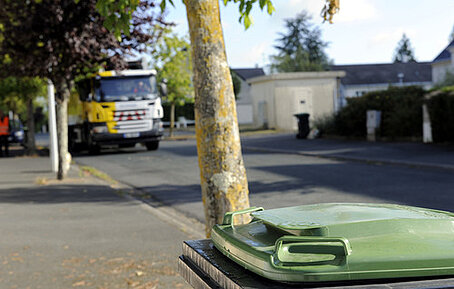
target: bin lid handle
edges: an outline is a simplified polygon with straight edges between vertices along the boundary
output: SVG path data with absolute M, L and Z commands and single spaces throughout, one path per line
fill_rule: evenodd
M 262 207 L 251 207 L 249 208 L 237 211 L 225 213 L 223 220 L 222 225 L 229 225 L 233 227 L 233 224 L 234 216 L 238 215 L 247 214 L 258 211 L 262 211 L 265 209 Z

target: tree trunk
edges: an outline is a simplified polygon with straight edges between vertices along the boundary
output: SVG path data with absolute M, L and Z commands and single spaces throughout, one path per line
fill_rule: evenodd
M 206 232 L 209 237 L 212 226 L 222 221 L 225 212 L 249 208 L 248 187 L 245 168 L 243 163 L 233 87 L 229 69 L 226 58 L 222 29 L 220 19 L 219 0 L 188 0 L 185 1 L 192 45 L 195 97 L 195 115 L 197 146 L 201 180 L 202 196 L 206 220 Z M 242 215 L 235 222 L 242 223 L 249 221 L 249 216 Z
M 27 136 L 27 155 L 33 155 L 36 153 L 35 138 L 35 127 L 34 114 L 33 97 L 27 97 L 27 129 L 28 127 Z
M 68 124 L 67 109 L 70 93 L 69 87 L 67 86 L 66 81 L 57 81 L 59 82 L 54 82 L 56 90 L 56 104 L 57 102 L 56 111 L 57 132 L 58 154 L 58 164 L 57 179 L 61 180 L 65 178 L 70 165 L 68 157 Z
M 170 113 L 170 121 L 169 136 L 172 137 L 173 137 L 173 131 L 175 124 L 175 102 L 173 101 L 171 102 Z

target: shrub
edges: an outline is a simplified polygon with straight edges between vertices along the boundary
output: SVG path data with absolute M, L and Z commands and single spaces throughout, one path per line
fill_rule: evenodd
M 440 90 L 434 92 L 429 95 L 427 102 L 431 123 L 432 129 L 432 134 L 434 142 L 454 142 L 454 86 L 450 87 L 446 87 Z
M 335 121 L 335 116 L 333 115 L 324 115 L 326 116 L 319 117 L 314 120 L 312 125 L 311 126 L 318 129 L 320 134 L 331 135 L 335 135 L 337 134 L 336 130 Z
M 194 112 L 194 103 L 185 103 L 184 105 L 180 106 L 175 106 L 175 117 L 177 122 L 177 118 L 183 116 L 188 120 L 193 120 L 195 119 Z M 163 103 L 162 105 L 164 110 L 164 114 L 163 121 L 170 121 L 170 104 L 168 103 Z
M 381 91 L 371 92 L 363 96 L 355 98 L 351 98 L 347 100 L 347 105 L 340 110 L 335 116 L 335 130 L 338 134 L 344 136 L 363 137 L 367 134 L 366 121 L 366 114 L 367 110 L 377 110 L 381 111 L 381 127 L 378 133 L 379 137 L 385 137 L 393 139 L 397 138 L 416 137 L 421 137 L 422 133 L 422 107 L 425 92 L 422 88 L 413 86 L 407 87 L 391 87 L 386 90 Z

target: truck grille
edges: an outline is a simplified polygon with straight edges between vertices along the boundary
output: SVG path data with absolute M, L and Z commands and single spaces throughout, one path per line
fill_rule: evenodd
M 152 120 L 148 109 L 139 109 L 135 110 L 130 110 L 114 111 L 114 121 L 118 122 L 114 128 L 119 133 L 125 133 L 145 131 L 152 129 Z

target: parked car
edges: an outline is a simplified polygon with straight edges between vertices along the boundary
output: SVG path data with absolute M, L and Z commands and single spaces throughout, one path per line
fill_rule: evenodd
M 18 119 L 11 119 L 10 122 L 10 134 L 8 138 L 9 143 L 13 143 L 23 145 L 24 143 L 24 136 L 25 138 L 24 128 L 22 122 Z

